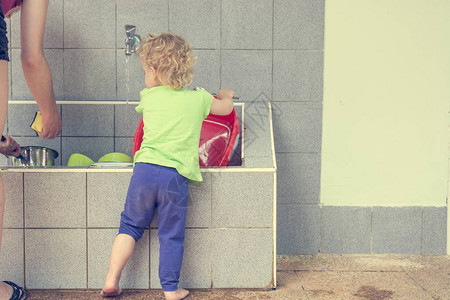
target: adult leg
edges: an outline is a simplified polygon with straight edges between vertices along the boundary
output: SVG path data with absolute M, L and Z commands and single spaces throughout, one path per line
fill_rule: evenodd
M 8 62 L 5 60 L 0 60 L 0 133 L 4 132 L 3 131 L 5 122 L 7 114 L 8 96 Z M 5 199 L 4 188 L 1 173 L 0 174 L 0 248 L 1 250 L 1 245 L 3 229 L 4 203 Z M 10 299 L 13 292 L 12 288 L 4 283 L 0 281 L 0 299 Z
M 61 123 L 55 100 L 52 81 L 52 74 L 43 52 L 43 42 L 47 11 L 49 0 L 24 0 L 21 11 L 21 54 L 22 66 L 27 84 L 43 115 L 43 132 L 41 136 L 47 138 L 54 138 L 60 133 Z
M 5 60 L 0 60 L 0 134 L 3 133 L 5 123 L 7 114 L 8 102 L 8 62 Z M 2 178 L 0 172 L 0 250 L 1 248 L 1 241 L 3 226 L 4 200 L 4 191 Z
M 1 7 L 0 8 L 0 134 L 4 133 L 3 132 L 5 123 L 7 115 L 8 101 L 8 54 L 8 41 L 6 35 L 6 25 Z M 3 224 L 4 206 L 5 198 L 4 187 L 2 177 L 0 172 L 0 248 L 1 250 L 3 228 Z M 0 281 L 0 299 L 3 300 L 10 299 L 14 292 L 12 285 Z M 24 289 L 20 289 L 20 291 L 16 292 L 20 295 L 24 294 Z
M 0 60 L 0 134 L 2 134 L 4 129 L 7 116 L 8 104 L 8 62 L 5 60 Z
M 3 225 L 4 205 L 5 198 L 3 182 L 2 177 L 0 172 L 0 247 L 1 249 L 1 244 L 3 229 Z M 2 282 L 0 282 L 0 299 L 9 299 L 12 295 L 13 291 L 12 287 Z M 3 81 L 0 81 L 0 85 L 4 86 L 3 85 Z M 1 80 L 1 75 L 0 78 Z

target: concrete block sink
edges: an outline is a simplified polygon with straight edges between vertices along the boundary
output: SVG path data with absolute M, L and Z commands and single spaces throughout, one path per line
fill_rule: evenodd
M 6 190 L 5 214 L 0 277 L 14 281 L 30 289 L 101 289 L 106 274 L 112 242 L 117 232 L 128 186 L 133 168 L 108 169 L 87 167 L 83 168 L 73 168 L 62 166 L 46 168 L 27 168 L 4 165 L 0 167 Z M 180 282 L 182 288 L 236 288 L 271 289 L 276 287 L 276 166 L 272 122 L 272 111 L 270 103 L 265 102 L 237 103 L 241 111 L 242 166 L 201 169 L 204 182 L 190 185 L 190 190 L 184 258 Z M 121 287 L 131 289 L 160 289 L 158 274 L 158 248 L 157 227 L 155 219 L 137 245 L 134 255 L 125 268 L 121 281 Z M 59 103 L 63 112 L 67 103 Z

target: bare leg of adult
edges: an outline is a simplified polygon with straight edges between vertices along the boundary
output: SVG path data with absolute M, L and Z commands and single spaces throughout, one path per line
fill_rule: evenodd
M 4 203 L 4 190 L 2 178 L 0 173 L 0 248 L 1 246 L 1 239 L 3 231 L 3 223 Z M 2 282 L 0 282 L 0 299 L 10 299 L 12 295 L 13 291 L 12 287 Z
M 4 128 L 7 115 L 8 103 L 8 62 L 5 60 L 0 60 L 0 134 L 3 133 Z M 0 172 L 0 250 L 1 248 L 1 240 L 3 228 L 3 223 L 4 201 L 4 192 L 3 183 Z
M 8 62 L 5 60 L 0 60 L 0 134 L 3 133 L 7 116 L 8 102 Z
M 0 133 L 3 133 L 5 123 L 7 114 L 8 102 L 8 62 L 5 60 L 0 60 Z M 5 199 L 3 181 L 0 172 L 0 248 L 1 250 L 1 245 L 3 229 L 4 203 Z M 13 291 L 12 287 L 0 281 L 0 299 L 9 299 L 12 295 Z
M 21 11 L 21 56 L 22 66 L 27 84 L 41 111 L 43 116 L 43 126 L 44 132 L 41 136 L 47 138 L 53 138 L 58 135 L 61 127 L 61 122 L 57 108 L 54 95 L 51 71 L 43 53 L 43 42 L 46 19 L 47 11 L 49 0 L 24 0 Z

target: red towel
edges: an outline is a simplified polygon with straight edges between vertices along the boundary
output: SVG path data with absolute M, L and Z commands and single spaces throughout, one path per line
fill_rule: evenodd
M 3 13 L 5 17 L 6 18 L 10 18 L 13 13 L 19 10 L 20 10 L 20 5 L 22 4 L 22 0 L 1 0 L 1 5 Z

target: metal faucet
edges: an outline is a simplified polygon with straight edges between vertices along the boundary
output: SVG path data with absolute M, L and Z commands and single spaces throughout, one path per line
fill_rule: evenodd
M 133 52 L 134 54 L 141 44 L 141 38 L 139 35 L 135 34 L 136 30 L 136 26 L 132 25 L 125 25 L 125 29 L 127 37 L 125 41 L 125 47 L 126 45 L 125 51 L 125 55 L 130 56 Z

